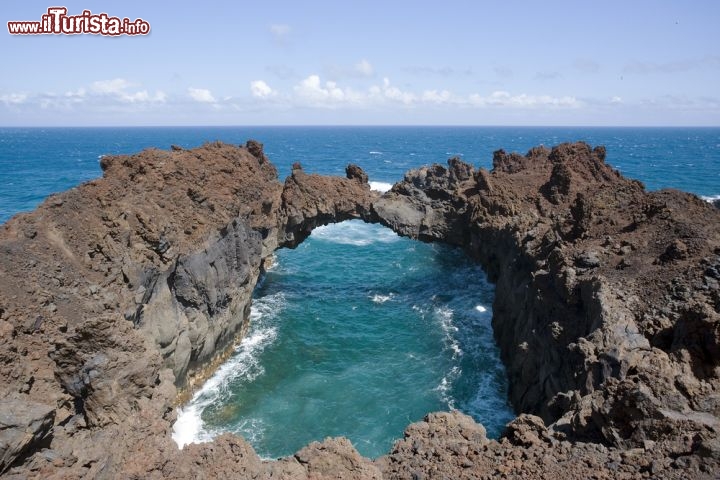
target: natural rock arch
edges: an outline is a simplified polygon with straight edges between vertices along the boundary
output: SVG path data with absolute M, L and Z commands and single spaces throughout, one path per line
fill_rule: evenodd
M 605 150 L 580 143 L 533 149 L 526 156 L 496 152 L 492 173 L 457 161 L 409 172 L 383 199 L 371 191 L 361 170 L 351 167 L 345 179 L 306 174 L 297 164 L 283 186 L 257 141 L 242 148 L 215 142 L 193 150 L 148 150 L 136 155 L 102 158 L 104 177 L 46 200 L 35 212 L 14 217 L 0 231 L 0 351 L 3 386 L 0 413 L 16 422 L 4 431 L 1 471 L 18 462 L 11 475 L 37 471 L 39 476 L 140 477 L 186 477 L 199 467 L 208 475 L 303 476 L 342 474 L 346 479 L 446 475 L 461 478 L 512 472 L 546 476 L 571 471 L 585 477 L 603 465 L 631 475 L 649 471 L 658 476 L 712 474 L 718 467 L 718 361 L 720 212 L 694 196 L 674 191 L 647 193 L 639 182 L 625 179 L 604 163 Z M 512 400 L 518 410 L 543 417 L 521 416 L 509 426 L 504 443 L 486 441 L 483 428 L 460 414 L 434 414 L 410 428 L 388 456 L 371 463 L 342 440 L 315 444 L 280 462 L 261 462 L 246 443 L 232 435 L 178 452 L 169 436 L 178 386 L 191 386 L 195 374 L 221 360 L 236 334 L 243 334 L 250 297 L 262 260 L 278 247 L 297 245 L 318 225 L 350 218 L 382 223 L 407 236 L 463 246 L 497 282 L 494 327 L 510 377 Z M 658 462 L 636 457 L 631 447 L 651 449 Z M 544 461 L 514 464 L 517 454 Z M 562 439 L 591 441 L 571 445 Z

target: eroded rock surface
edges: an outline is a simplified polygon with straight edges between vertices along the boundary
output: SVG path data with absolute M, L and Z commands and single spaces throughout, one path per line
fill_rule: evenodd
M 716 445 L 720 414 L 720 293 L 716 271 L 720 261 L 720 211 L 692 194 L 671 190 L 647 193 L 640 182 L 626 179 L 605 163 L 605 149 L 580 143 L 531 149 L 526 156 L 496 151 L 491 172 L 475 169 L 452 158 L 446 167 L 435 165 L 411 171 L 373 206 L 379 220 L 402 234 L 425 241 L 442 241 L 462 247 L 483 265 L 496 286 L 493 327 L 510 379 L 510 398 L 516 410 L 542 417 L 554 439 L 587 442 L 628 451 L 649 446 L 657 461 L 652 474 L 660 477 L 674 459 L 692 454 L 706 474 L 718 471 L 715 454 L 700 454 L 703 444 Z
M 720 211 L 695 196 L 675 191 L 646 192 L 639 182 L 625 179 L 604 162 L 605 150 L 580 143 L 533 149 L 526 155 L 495 152 L 493 171 L 477 170 L 457 159 L 410 172 L 382 198 L 370 191 L 364 171 L 349 165 L 346 179 L 311 175 L 297 163 L 283 185 L 257 141 L 242 147 L 213 143 L 191 151 L 176 147 L 102 159 L 104 177 L 48 199 L 34 212 L 16 216 L 0 228 L 0 471 L 8 478 L 417 478 L 717 478 L 720 466 L 718 370 L 720 329 Z M 409 427 L 388 455 L 374 461 L 361 457 L 346 439 L 325 439 L 279 461 L 263 461 L 243 439 L 227 434 L 207 444 L 190 445 L 180 452 L 170 437 L 178 388 L 188 388 L 224 358 L 247 327 L 250 296 L 266 257 L 279 247 L 296 247 L 316 226 L 352 218 L 381 222 L 410 237 L 459 245 L 483 265 L 496 286 L 493 326 L 509 375 L 511 400 L 521 415 L 509 424 L 500 441 L 486 439 L 484 428 L 459 412 L 434 413 Z
M 215 142 L 196 149 L 147 150 L 135 155 L 102 158 L 103 177 L 49 198 L 34 212 L 18 215 L 0 228 L 0 408 L 3 472 L 17 460 L 24 463 L 8 473 L 46 478 L 98 477 L 115 478 L 161 476 L 169 461 L 177 462 L 178 450 L 170 436 L 178 387 L 188 386 L 231 351 L 231 346 L 246 330 L 251 296 L 265 257 L 281 246 L 296 246 L 317 225 L 367 215 L 373 196 L 362 170 L 356 169 L 352 178 L 334 178 L 295 172 L 283 186 L 259 143 L 250 141 L 244 148 Z M 197 455 L 211 457 L 236 447 L 216 445 Z M 27 419 L 16 412 L 24 404 Z M 30 456 L 32 446 L 44 447 Z M 251 450 L 243 440 L 236 443 Z

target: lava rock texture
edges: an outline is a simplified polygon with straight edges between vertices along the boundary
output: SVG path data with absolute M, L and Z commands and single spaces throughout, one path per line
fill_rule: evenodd
M 579 143 L 531 149 L 526 156 L 495 151 L 492 171 L 477 170 L 457 159 L 411 171 L 373 206 L 375 218 L 404 235 L 426 241 L 440 241 L 459 246 L 483 265 L 492 281 L 496 283 L 493 326 L 509 378 L 511 401 L 517 411 L 537 416 L 521 425 L 533 440 L 524 442 L 516 424 L 523 416 L 511 424 L 503 440 L 522 446 L 543 445 L 554 462 L 568 441 L 573 455 L 585 457 L 597 446 L 593 468 L 577 476 L 591 478 L 592 469 L 608 469 L 601 475 L 622 478 L 621 471 L 633 475 L 658 477 L 714 477 L 718 471 L 718 433 L 720 426 L 720 292 L 718 285 L 720 258 L 720 212 L 697 196 L 673 190 L 646 192 L 641 182 L 626 179 L 605 163 L 605 149 Z M 551 461 L 548 467 L 495 472 L 529 477 L 555 475 Z M 636 455 L 639 459 L 616 463 L 613 451 Z
M 492 171 L 478 170 L 458 159 L 411 171 L 384 196 L 371 191 L 362 168 L 349 165 L 346 179 L 308 174 L 298 162 L 283 185 L 259 142 L 250 141 L 242 147 L 215 142 L 196 149 L 147 150 L 136 155 L 102 158 L 103 177 L 49 198 L 34 212 L 17 215 L 0 228 L 0 472 L 7 478 L 353 478 L 716 478 L 720 472 L 720 210 L 693 195 L 671 190 L 646 192 L 640 182 L 624 178 L 605 163 L 605 149 L 581 143 L 535 148 L 524 155 L 495 152 Z M 496 287 L 493 326 L 510 381 L 510 399 L 519 414 L 498 441 L 487 439 L 483 427 L 459 412 L 432 413 L 410 427 L 387 455 L 374 460 L 363 458 L 345 438 L 328 439 L 308 445 L 293 456 L 273 461 L 261 460 L 245 440 L 227 433 L 208 443 L 178 449 L 170 437 L 176 403 L 224 359 L 247 329 L 252 291 L 268 257 L 278 248 L 298 246 L 317 226 L 352 218 L 381 223 L 411 238 L 455 244 L 483 265 Z

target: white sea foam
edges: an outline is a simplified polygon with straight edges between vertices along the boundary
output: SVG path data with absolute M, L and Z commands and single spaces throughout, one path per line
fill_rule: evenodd
M 365 246 L 377 243 L 391 243 L 399 240 L 401 238 L 390 229 L 367 224 L 359 220 L 354 220 L 318 227 L 312 231 L 312 237 L 318 239 L 329 242 L 339 244 L 359 246 Z
M 458 328 L 453 323 L 453 317 L 454 313 L 452 309 L 446 306 L 439 306 L 434 309 L 435 313 L 440 321 L 443 329 L 446 333 L 453 332 L 457 332 Z
M 280 293 L 254 300 L 250 316 L 251 330 L 236 348 L 235 354 L 218 369 L 193 396 L 188 404 L 178 409 L 177 420 L 173 426 L 172 437 L 180 449 L 190 443 L 200 443 L 210 441 L 215 436 L 215 432 L 205 429 L 201 416 L 204 409 L 224 396 L 232 382 L 240 378 L 250 381 L 265 373 L 259 362 L 259 356 L 266 347 L 273 343 L 277 336 L 277 329 L 274 324 L 274 319 L 284 306 L 284 296 Z
M 487 308 L 485 306 L 481 305 L 476 305 L 474 308 L 476 311 L 482 313 L 487 312 Z
M 204 406 L 197 404 L 190 404 L 183 408 L 178 410 L 178 416 L 173 428 L 172 438 L 181 450 L 186 445 L 192 443 L 203 443 L 212 439 L 206 437 L 202 424 L 201 413 Z
M 252 418 L 248 419 L 245 419 L 240 422 L 237 429 L 232 432 L 241 434 L 243 438 L 253 445 L 255 445 L 258 440 L 262 439 L 265 434 L 266 436 L 266 426 L 262 419 L 256 418 Z M 265 458 L 264 456 L 260 456 L 262 461 L 269 460 L 275 460 L 272 458 Z
M 435 389 L 435 391 L 438 391 L 442 400 L 448 405 L 448 408 L 453 409 L 455 408 L 455 400 L 451 393 L 451 388 L 453 383 L 460 375 L 462 371 L 458 366 L 453 366 L 450 370 L 441 380 L 441 381 Z
M 369 184 L 372 190 L 384 193 L 388 191 L 394 186 L 390 183 L 384 182 L 370 181 Z
M 712 202 L 711 203 L 717 200 L 720 200 L 720 195 L 714 195 L 712 196 L 701 196 L 702 199 L 708 202 Z
M 452 358 L 455 359 L 464 354 L 456 337 L 456 335 L 459 329 L 453 322 L 454 313 L 452 309 L 446 306 L 434 307 L 434 313 L 436 317 L 440 321 L 440 325 L 445 335 L 445 343 L 449 349 L 453 352 Z
M 372 155 L 381 155 L 384 153 L 380 151 L 370 151 L 369 154 Z
M 393 299 L 395 295 L 392 293 L 387 294 L 389 295 L 375 294 L 371 297 L 370 296 L 371 301 L 375 303 L 382 304 Z
M 440 384 L 435 388 L 435 390 L 440 392 L 443 399 L 447 399 L 447 392 L 449 389 L 449 383 L 447 378 L 446 376 L 441 379 L 441 380 Z

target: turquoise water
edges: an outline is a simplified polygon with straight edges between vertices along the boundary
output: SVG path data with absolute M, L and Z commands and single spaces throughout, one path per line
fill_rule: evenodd
M 513 415 L 507 403 L 505 373 L 492 337 L 491 320 L 492 289 L 479 267 L 471 263 L 462 252 L 445 246 L 424 244 L 400 237 L 384 227 L 352 221 L 320 228 L 295 250 L 279 250 L 276 263 L 255 293 L 251 330 L 227 370 L 222 371 L 196 395 L 180 418 L 175 437 L 181 441 L 205 439 L 225 430 L 239 433 L 251 441 L 260 455 L 267 457 L 290 455 L 313 440 L 343 435 L 351 439 L 361 453 L 373 457 L 386 453 L 408 424 L 422 418 L 427 412 L 457 408 L 482 421 L 492 436 L 497 436 Z
M 482 422 L 493 437 L 512 416 L 507 404 L 505 379 L 492 338 L 490 323 L 493 288 L 480 270 L 455 249 L 401 239 L 384 227 L 347 222 L 318 230 L 295 250 L 278 251 L 276 262 L 258 288 L 252 312 L 252 329 L 233 357 L 212 377 L 179 416 L 174 437 L 181 443 L 208 439 L 223 431 L 238 432 L 250 440 L 262 456 L 275 457 L 290 454 L 310 441 L 338 435 L 348 436 L 362 453 L 371 457 L 385 453 L 407 425 L 434 410 L 458 408 Z M 720 129 L 552 128 L 356 127 L 352 128 L 314 127 L 195 128 L 0 129 L 0 223 L 16 213 L 34 208 L 44 197 L 100 175 L 98 157 L 110 153 L 131 153 L 150 146 L 166 148 L 173 144 L 191 147 L 217 139 L 238 144 L 255 137 L 265 143 L 266 152 L 285 177 L 294 161 L 301 161 L 307 171 L 342 175 L 347 162 L 359 163 L 368 173 L 371 181 L 389 183 L 399 180 L 407 169 L 459 155 L 478 166 L 491 167 L 492 150 L 524 151 L 537 144 L 549 145 L 580 139 L 608 146 L 608 162 L 629 176 L 643 180 L 650 189 L 676 187 L 710 198 L 720 195 Z

